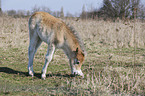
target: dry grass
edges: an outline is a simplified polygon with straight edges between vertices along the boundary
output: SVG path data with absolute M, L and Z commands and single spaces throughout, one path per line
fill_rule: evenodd
M 19 18 L 15 19 L 16 18 L 9 17 L 5 16 L 7 17 L 1 17 L 0 20 L 0 30 L 1 28 L 0 36 L 0 40 L 1 44 L 0 47 L 18 47 L 23 45 L 27 46 L 29 41 L 28 38 L 29 34 L 28 36 L 28 19 Z
M 70 22 L 69 20 L 65 22 L 68 22 L 76 28 L 79 33 L 80 31 L 80 33 L 84 40 L 94 41 L 98 43 L 102 43 L 103 44 L 112 46 L 114 48 L 133 47 L 135 46 L 140 48 L 145 46 L 145 23 L 138 22 L 136 21 L 135 23 L 131 21 L 123 22 L 124 21 L 113 22 L 100 20 L 100 21 L 87 20 L 81 21 L 75 22 L 77 21 L 72 21 Z M 135 33 L 135 38 L 134 36 Z M 134 41 L 135 39 L 135 43 Z
M 84 63 L 82 69 L 85 75 L 84 80 L 79 77 L 73 77 L 69 76 L 70 72 L 68 61 L 66 57 L 63 52 L 59 50 L 55 53 L 54 58 L 49 67 L 48 72 L 47 79 L 44 81 L 40 79 L 40 72 L 42 68 L 44 61 L 44 57 L 46 53 L 47 48 L 47 44 L 42 44 L 35 57 L 34 68 L 36 73 L 36 77 L 32 78 L 27 76 L 27 63 L 28 61 L 27 50 L 29 42 L 28 25 L 28 19 L 24 18 L 13 18 L 5 16 L 6 17 L 0 17 L 0 79 L 0 95 L 62 95 L 116 95 L 145 95 L 145 70 L 144 72 L 145 64 L 145 23 L 139 22 L 137 21 L 134 23 L 130 21 L 128 22 L 118 21 L 120 22 L 112 22 L 100 20 L 101 21 L 86 20 L 82 21 L 66 20 L 65 21 L 74 27 L 79 33 L 85 44 L 86 48 L 88 54 Z

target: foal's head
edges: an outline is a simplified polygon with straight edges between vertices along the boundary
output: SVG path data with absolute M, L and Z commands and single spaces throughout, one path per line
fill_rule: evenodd
M 76 51 L 73 51 L 72 62 L 70 62 L 74 65 L 78 65 L 80 68 L 83 62 L 85 57 L 83 52 L 77 48 Z
M 73 68 L 72 70 L 72 74 L 75 74 L 79 75 L 84 76 L 81 70 L 81 67 L 85 57 L 84 53 L 82 52 L 83 51 L 77 48 L 75 52 L 74 50 L 71 58 L 72 69 Z

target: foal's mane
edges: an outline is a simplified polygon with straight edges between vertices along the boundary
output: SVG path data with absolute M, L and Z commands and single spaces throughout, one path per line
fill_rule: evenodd
M 79 33 L 73 28 L 75 27 L 73 27 L 68 24 L 67 25 L 68 27 L 74 35 L 80 45 L 80 47 L 84 54 L 87 55 L 84 45 L 84 43 L 83 43 L 81 38 L 80 37 Z

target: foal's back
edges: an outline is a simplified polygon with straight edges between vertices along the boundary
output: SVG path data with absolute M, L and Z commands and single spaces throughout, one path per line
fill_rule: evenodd
M 30 39 L 32 34 L 33 36 L 34 32 L 37 32 L 37 34 L 41 39 L 43 41 L 47 43 L 59 43 L 63 42 L 64 34 L 64 33 L 66 29 L 66 25 L 63 23 L 65 22 L 63 22 L 57 18 L 56 18 L 49 14 L 45 12 L 37 12 L 35 13 L 30 17 L 29 21 Z

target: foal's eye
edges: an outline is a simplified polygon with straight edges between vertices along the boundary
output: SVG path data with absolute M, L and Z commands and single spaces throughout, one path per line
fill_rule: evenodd
M 77 61 L 77 64 L 81 63 L 79 62 L 81 61 Z
M 78 59 L 75 59 L 74 62 L 74 64 L 80 64 L 80 60 L 79 62 Z

